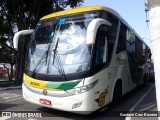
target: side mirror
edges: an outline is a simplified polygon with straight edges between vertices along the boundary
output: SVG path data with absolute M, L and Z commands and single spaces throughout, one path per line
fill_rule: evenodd
M 29 30 L 23 30 L 16 33 L 15 34 L 13 40 L 13 45 L 16 50 L 18 50 L 18 46 L 19 38 L 21 35 L 29 35 L 33 33 L 33 29 Z
M 102 25 L 112 26 L 113 25 L 109 22 L 101 18 L 97 18 L 93 20 L 92 20 L 89 25 L 87 29 L 87 33 L 86 40 L 87 38 L 86 43 L 89 44 L 94 44 L 95 42 L 97 32 L 98 28 Z

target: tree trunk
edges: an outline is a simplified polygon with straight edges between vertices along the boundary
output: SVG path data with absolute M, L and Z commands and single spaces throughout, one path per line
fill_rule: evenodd
M 12 82 L 13 79 L 13 64 L 9 64 L 11 65 L 11 69 L 10 78 Z
M 23 55 L 21 50 L 20 47 L 16 55 L 16 66 L 15 79 L 14 84 L 17 85 L 22 85 L 22 79 L 23 73 L 22 75 L 23 72 L 22 63 L 23 65 L 22 60 L 22 55 Z
M 16 54 L 16 67 L 15 80 L 14 84 L 17 85 L 22 85 L 23 79 L 23 75 L 25 67 L 25 60 L 26 50 L 26 46 L 28 41 L 28 37 L 20 37 L 19 40 L 18 46 L 18 50 Z

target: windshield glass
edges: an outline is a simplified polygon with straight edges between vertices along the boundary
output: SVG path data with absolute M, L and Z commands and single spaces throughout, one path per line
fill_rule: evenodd
M 92 13 L 87 13 L 69 16 L 47 20 L 41 21 L 38 23 L 31 38 L 30 42 L 28 46 L 28 52 L 27 56 L 26 69 L 32 72 L 43 74 L 55 75 L 70 74 L 82 72 L 88 70 L 90 67 L 91 52 L 91 48 L 90 46 L 86 44 L 86 34 L 87 28 L 89 24 L 93 19 L 97 17 L 97 13 L 96 12 Z

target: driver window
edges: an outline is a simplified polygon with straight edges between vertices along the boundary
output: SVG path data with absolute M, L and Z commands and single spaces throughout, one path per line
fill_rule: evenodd
M 97 41 L 98 41 L 96 45 L 96 57 L 95 64 L 97 65 L 102 64 L 107 62 L 107 43 L 108 45 L 107 41 L 107 37 L 104 33 L 103 35 L 103 31 L 102 33 L 99 33 L 97 37 Z
M 106 26 L 102 26 L 98 29 L 95 43 L 95 47 L 94 54 L 95 52 L 94 57 L 94 65 L 93 65 L 95 70 L 93 71 L 96 72 L 100 70 L 105 66 L 107 65 L 108 61 L 108 39 L 107 28 Z

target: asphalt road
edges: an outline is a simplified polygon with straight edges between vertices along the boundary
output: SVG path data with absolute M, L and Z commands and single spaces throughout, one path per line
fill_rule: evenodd
M 56 110 L 25 102 L 22 96 L 22 92 L 21 88 L 12 89 L 4 90 L 4 89 L 0 91 L 0 120 L 108 120 L 159 120 L 156 116 L 157 107 L 156 100 L 155 88 L 154 83 L 148 83 L 145 87 L 137 89 L 122 97 L 122 98 L 120 102 L 117 106 L 113 107 L 107 106 L 100 110 L 88 116 L 84 116 Z M 149 116 L 151 117 L 145 117 L 145 115 Z M 11 118 L 8 116 L 12 116 Z M 148 112 L 150 113 L 145 113 Z

